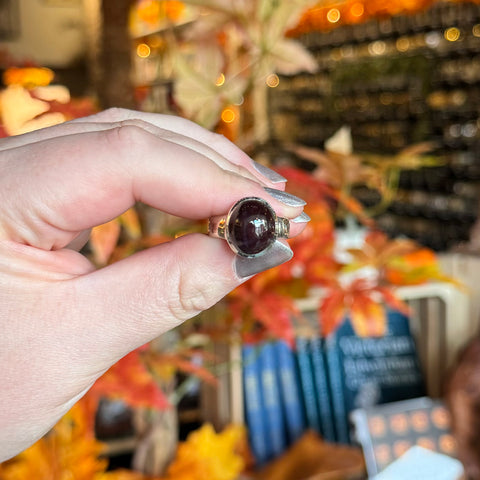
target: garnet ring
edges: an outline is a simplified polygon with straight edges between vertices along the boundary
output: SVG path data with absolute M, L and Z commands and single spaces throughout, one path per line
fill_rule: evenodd
M 274 210 L 265 200 L 255 197 L 248 197 L 240 200 L 232 206 L 227 215 L 213 217 L 209 218 L 209 235 L 226 240 L 231 249 L 237 254 L 244 257 L 256 257 L 261 255 L 273 245 L 277 238 L 288 238 L 290 226 L 288 219 L 277 216 Z

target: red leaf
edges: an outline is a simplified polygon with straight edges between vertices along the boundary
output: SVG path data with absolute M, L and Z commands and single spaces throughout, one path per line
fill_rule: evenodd
M 133 407 L 139 407 L 159 409 L 164 409 L 169 407 L 169 403 L 165 395 L 158 386 L 140 358 L 140 352 L 138 348 L 124 357 L 113 366 L 101 377 L 97 381 L 91 389 L 91 393 L 97 397 L 104 396 L 110 398 L 122 399 L 128 404 Z
M 341 324 L 345 317 L 346 310 L 345 299 L 345 295 L 343 290 L 339 288 L 340 289 L 331 291 L 322 302 L 319 309 L 320 317 L 322 335 L 327 336 L 331 333 Z

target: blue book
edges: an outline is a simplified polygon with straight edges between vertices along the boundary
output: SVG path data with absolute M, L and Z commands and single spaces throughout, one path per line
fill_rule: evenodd
M 316 394 L 317 405 L 320 417 L 321 433 L 324 439 L 331 442 L 335 442 L 336 438 L 331 400 L 329 381 L 326 362 L 324 356 L 324 352 L 323 339 L 319 336 L 315 336 L 310 339 L 310 344 L 312 369 Z
M 335 422 L 336 442 L 348 444 L 350 440 L 348 420 L 345 405 L 345 395 L 342 378 L 342 370 L 340 362 L 340 357 L 337 350 L 335 332 L 327 337 L 325 342 L 326 348 L 326 358 L 328 367 L 328 371 L 333 412 L 333 417 Z
M 244 407 L 246 423 L 248 431 L 249 442 L 252 453 L 258 466 L 262 465 L 269 459 L 270 455 L 267 442 L 263 403 L 261 396 L 260 369 L 259 360 L 259 352 L 257 347 L 253 345 L 243 344 L 242 350 L 244 401 Z
M 307 337 L 299 336 L 296 339 L 296 356 L 304 408 L 307 427 L 312 429 L 321 434 L 320 420 L 316 402 L 316 395 L 309 350 L 309 341 Z
M 260 347 L 259 357 L 260 371 L 260 380 L 262 392 L 263 405 L 266 428 L 267 448 L 271 457 L 275 458 L 282 454 L 285 450 L 287 445 L 283 411 L 281 403 L 280 390 L 277 377 L 277 369 L 274 346 L 272 342 L 267 342 Z
M 280 389 L 280 395 L 285 419 L 285 423 L 289 444 L 293 443 L 300 438 L 305 429 L 305 423 L 300 390 L 299 389 L 297 373 L 294 354 L 289 345 L 285 342 L 280 340 L 273 344 L 276 356 L 277 372 Z
M 351 411 L 357 408 L 366 408 L 379 404 L 425 396 L 425 387 L 414 341 L 410 331 L 409 318 L 399 312 L 389 310 L 387 314 L 387 333 L 381 337 L 357 337 L 349 320 L 345 321 L 339 328 L 328 337 L 326 344 L 328 369 L 331 387 L 333 407 L 337 433 L 337 442 L 346 443 L 350 441 L 348 417 Z

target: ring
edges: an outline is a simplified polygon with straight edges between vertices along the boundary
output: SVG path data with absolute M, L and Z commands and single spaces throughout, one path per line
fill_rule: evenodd
M 289 219 L 278 217 L 268 202 L 260 198 L 254 197 L 246 197 L 234 204 L 227 215 L 211 217 L 209 221 L 209 235 L 218 238 L 225 239 L 232 250 L 237 254 L 244 257 L 256 257 L 261 255 L 273 245 L 277 238 L 288 238 L 290 227 Z

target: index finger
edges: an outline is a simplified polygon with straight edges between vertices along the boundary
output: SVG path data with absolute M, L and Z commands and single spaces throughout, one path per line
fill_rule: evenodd
M 4 231 L 9 232 L 11 239 L 46 249 L 62 248 L 73 240 L 78 232 L 113 219 L 138 201 L 143 202 L 171 214 L 192 219 L 201 219 L 227 212 L 231 205 L 244 196 L 264 197 L 282 216 L 293 218 L 303 210 L 303 204 L 289 205 L 272 195 L 259 183 L 221 168 L 214 162 L 190 148 L 171 142 L 133 125 L 127 125 L 111 129 L 62 137 L 7 150 L 2 153 L 5 161 L 1 162 L 0 189 L 4 209 L 0 212 L 0 220 Z M 15 192 L 22 192 L 21 197 L 8 197 L 12 184 L 16 185 Z
M 186 135 L 192 139 L 214 150 L 229 161 L 239 166 L 243 167 L 264 183 L 266 178 L 271 183 L 275 184 L 277 189 L 283 189 L 286 181 L 284 177 L 273 170 L 255 161 L 224 136 L 208 130 L 193 122 L 178 116 L 136 111 L 132 110 L 117 108 L 112 108 L 87 117 L 88 121 L 96 123 L 115 122 L 120 122 L 130 120 L 141 120 L 149 123 L 157 127 L 177 134 Z M 69 123 L 74 123 L 81 122 L 83 119 L 76 119 Z

